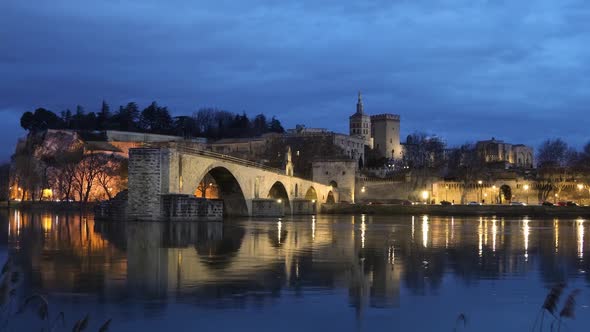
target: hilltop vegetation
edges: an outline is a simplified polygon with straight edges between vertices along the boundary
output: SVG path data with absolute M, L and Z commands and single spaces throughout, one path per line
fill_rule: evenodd
M 93 131 L 98 130 L 116 130 L 173 135 L 187 137 L 202 137 L 214 139 L 258 136 L 270 132 L 282 133 L 284 130 L 279 120 L 274 117 L 269 119 L 263 114 L 259 114 L 251 119 L 244 113 L 240 114 L 214 108 L 203 108 L 189 115 L 172 116 L 167 107 L 161 107 L 155 101 L 141 111 L 137 103 L 131 102 L 124 106 L 120 106 L 117 111 L 112 112 L 109 106 L 104 100 L 98 112 L 86 112 L 82 106 L 77 106 L 75 113 L 67 109 L 57 114 L 44 108 L 39 108 L 32 112 L 25 112 L 21 117 L 20 121 L 21 127 L 30 132 L 35 132 L 47 129 L 67 129 Z

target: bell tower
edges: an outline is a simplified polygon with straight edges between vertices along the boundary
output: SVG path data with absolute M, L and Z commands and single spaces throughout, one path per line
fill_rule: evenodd
M 373 145 L 371 137 L 371 123 L 370 116 L 364 113 L 364 107 L 361 92 L 359 92 L 356 107 L 356 111 L 353 115 L 349 117 L 349 122 L 350 136 L 354 136 L 358 137 L 363 138 L 365 145 L 372 148 Z

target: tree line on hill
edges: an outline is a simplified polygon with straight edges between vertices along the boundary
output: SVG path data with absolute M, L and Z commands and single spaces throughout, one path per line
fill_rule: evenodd
M 131 102 L 113 112 L 104 100 L 98 112 L 86 112 L 82 106 L 77 106 L 75 112 L 65 110 L 58 114 L 44 108 L 39 108 L 32 112 L 25 112 L 21 117 L 20 121 L 21 127 L 30 132 L 35 132 L 47 129 L 67 129 L 93 131 L 110 130 L 116 130 L 182 136 L 187 138 L 196 137 L 203 137 L 213 139 L 258 136 L 269 132 L 282 133 L 284 129 L 279 120 L 273 117 L 269 119 L 263 114 L 259 114 L 250 119 L 245 113 L 240 114 L 214 108 L 203 108 L 190 115 L 172 116 L 167 107 L 163 107 L 154 102 L 142 110 L 135 102 Z

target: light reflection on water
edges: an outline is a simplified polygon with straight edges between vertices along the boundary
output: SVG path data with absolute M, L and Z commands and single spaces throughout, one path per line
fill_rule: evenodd
M 273 332 L 280 321 L 282 330 L 315 329 L 322 327 L 344 330 L 382 330 L 384 326 L 395 326 L 405 330 L 452 330 L 455 318 L 462 311 L 468 316 L 473 329 L 482 331 L 515 326 L 529 329 L 550 285 L 563 280 L 570 287 L 587 288 L 589 279 L 586 273 L 584 220 L 476 217 L 470 218 L 422 216 L 310 216 L 278 219 L 227 220 L 223 223 L 95 223 L 91 216 L 22 213 L 15 211 L 0 216 L 8 253 L 22 266 L 26 276 L 24 284 L 25 290 L 46 293 L 55 305 L 76 315 L 91 312 L 102 318 L 114 318 L 113 331 L 140 328 L 148 332 L 176 326 L 181 329 L 193 323 L 229 331 L 245 326 Z M 587 313 L 588 295 L 585 289 L 579 299 L 577 319 L 569 324 L 570 329 L 590 323 Z M 313 323 L 306 323 L 300 317 L 313 317 Z

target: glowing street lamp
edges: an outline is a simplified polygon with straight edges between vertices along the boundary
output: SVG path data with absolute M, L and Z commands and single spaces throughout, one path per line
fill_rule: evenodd
M 366 189 L 364 185 L 361 189 L 361 192 L 364 193 L 365 193 Z
M 429 195 L 428 191 L 422 191 L 422 193 L 421 193 L 423 200 L 424 198 L 424 200 L 426 204 L 429 196 Z
M 580 183 L 578 183 L 577 186 L 579 193 L 580 191 L 579 200 L 579 204 L 582 205 L 582 200 L 581 193 L 584 188 L 584 184 Z
M 529 188 L 530 188 L 528 184 L 525 184 L 523 187 L 523 188 L 525 191 L 527 206 L 529 202 L 528 192 Z

